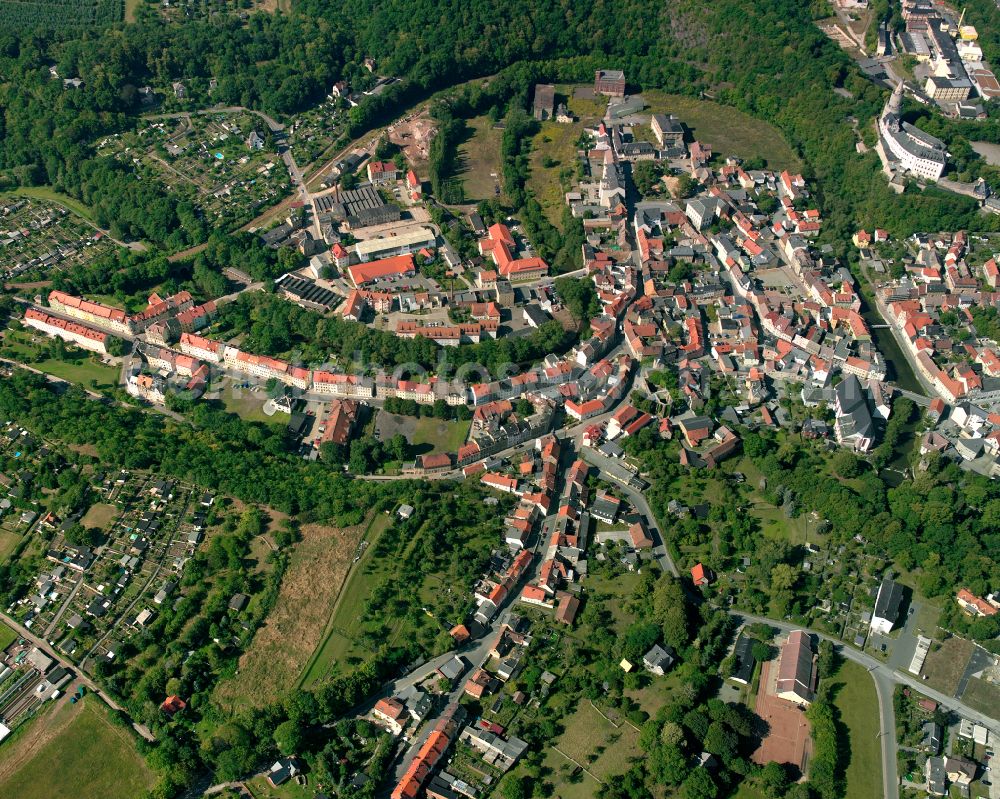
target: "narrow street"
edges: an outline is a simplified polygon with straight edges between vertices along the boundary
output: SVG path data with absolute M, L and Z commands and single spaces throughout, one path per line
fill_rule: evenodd
M 112 710 L 126 713 L 125 709 L 116 702 L 107 694 L 92 680 L 83 673 L 79 667 L 62 657 L 50 647 L 48 643 L 31 632 L 5 613 L 0 612 L 0 619 L 20 636 L 42 650 L 62 666 L 76 675 L 76 681 L 86 686 L 88 690 L 100 697 Z M 130 720 L 132 726 L 142 737 L 151 742 L 155 742 L 155 738 L 147 727 Z

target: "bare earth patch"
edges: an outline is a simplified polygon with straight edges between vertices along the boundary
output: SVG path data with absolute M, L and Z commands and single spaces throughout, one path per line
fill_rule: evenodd
M 302 540 L 296 545 L 289 567 L 285 573 L 275 607 L 240 660 L 237 675 L 219 685 L 215 693 L 216 702 L 227 708 L 264 705 L 293 688 L 316 647 L 320 644 L 339 592 L 365 527 L 336 528 L 319 525 L 308 525 L 301 528 Z
M 932 648 L 925 661 L 924 671 L 928 684 L 933 688 L 949 695 L 953 695 L 975 648 L 973 642 L 954 637 L 944 641 L 939 649 Z

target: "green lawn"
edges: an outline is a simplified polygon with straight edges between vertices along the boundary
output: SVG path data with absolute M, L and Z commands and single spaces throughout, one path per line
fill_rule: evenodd
M 78 799 L 133 799 L 144 794 L 153 782 L 153 774 L 137 751 L 128 731 L 112 726 L 98 699 L 89 697 L 71 708 L 59 709 L 73 714 L 73 718 L 53 739 L 46 742 L 12 775 L 0 783 L 0 796 L 22 799 L 52 799 L 59 797 Z
M 766 122 L 756 119 L 733 108 L 708 101 L 652 90 L 641 93 L 649 106 L 647 113 L 671 113 L 678 117 L 691 132 L 696 139 L 711 146 L 714 153 L 724 157 L 730 155 L 746 158 L 764 158 L 770 168 L 800 170 L 801 161 L 785 141 L 778 129 Z
M 299 786 L 293 779 L 278 788 L 271 787 L 265 776 L 260 776 L 247 781 L 246 785 L 255 799 L 313 799 L 316 792 L 313 786 Z
M 88 510 L 81 520 L 81 524 L 87 528 L 95 528 L 104 529 L 108 528 L 117 516 L 119 511 L 117 506 L 101 503 L 95 503 Z
M 462 183 L 466 201 L 470 202 L 495 198 L 495 185 L 499 182 L 500 168 L 500 156 L 502 131 L 494 128 L 488 116 L 481 116 L 468 120 L 467 124 L 471 131 L 469 138 L 458 147 Z
M 434 452 L 457 452 L 458 448 L 464 444 L 470 428 L 470 421 L 444 421 L 430 417 L 422 417 L 415 421 L 415 426 L 410 437 L 410 443 L 415 446 L 430 445 Z
M 729 799 L 768 799 L 754 787 L 744 783 L 739 788 L 736 793 L 731 795 Z
M 4 650 L 19 637 L 16 632 L 0 621 L 0 651 Z
M 601 780 L 627 771 L 631 758 L 642 756 L 638 743 L 638 732 L 626 722 L 617 727 L 609 721 L 588 701 L 583 701 L 576 712 L 564 720 L 565 731 L 554 743 L 557 757 L 561 753 L 579 763 Z
M 847 788 L 844 799 L 877 799 L 882 796 L 881 763 L 881 750 L 878 735 L 880 728 L 877 697 L 872 679 L 863 667 L 850 661 L 845 661 L 831 680 L 836 693 L 835 704 L 840 712 L 840 720 L 847 729 L 849 739 L 846 750 L 850 752 L 850 760 L 846 772 Z
M 77 350 L 79 364 L 50 358 L 35 362 L 40 349 L 30 341 L 30 334 L 24 331 L 8 329 L 4 335 L 4 344 L 11 357 L 30 367 L 68 381 L 77 383 L 89 389 L 96 388 L 90 381 L 95 381 L 97 389 L 113 388 L 119 384 L 120 373 L 118 368 L 103 364 L 97 355 Z M 38 333 L 40 339 L 45 337 Z
M 254 392 L 248 389 L 241 389 L 237 392 L 232 386 L 228 386 L 219 392 L 219 399 L 225 411 L 240 416 L 243 420 L 251 422 L 261 422 L 274 425 L 287 423 L 289 417 L 285 414 L 277 413 L 269 418 L 263 411 L 263 406 L 268 398 L 266 392 Z
M 15 549 L 21 539 L 20 534 L 6 530 L 0 529 L 0 562 L 4 561 Z
M 57 191 L 49 186 L 37 186 L 35 187 L 22 187 L 6 192 L 0 192 L 0 196 L 22 196 L 57 203 L 67 208 L 87 220 L 93 222 L 93 216 L 90 208 L 81 202 Z
M 362 617 L 364 606 L 374 587 L 385 572 L 381 564 L 373 564 L 371 555 L 380 536 L 392 523 L 393 517 L 384 513 L 377 513 L 364 534 L 369 544 L 358 563 L 354 564 L 350 573 L 342 588 L 322 641 L 304 670 L 299 682 L 300 687 L 308 687 L 328 674 L 333 664 L 345 658 L 350 652 L 354 644 L 351 634 Z

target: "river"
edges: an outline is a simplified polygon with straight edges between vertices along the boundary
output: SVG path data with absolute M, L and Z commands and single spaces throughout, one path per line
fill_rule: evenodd
M 927 394 L 914 372 L 891 330 L 885 327 L 875 327 L 887 324 L 873 304 L 869 303 L 867 298 L 862 293 L 862 303 L 861 314 L 871 330 L 873 340 L 876 346 L 886 359 L 887 365 L 887 379 L 903 389 L 922 395 Z

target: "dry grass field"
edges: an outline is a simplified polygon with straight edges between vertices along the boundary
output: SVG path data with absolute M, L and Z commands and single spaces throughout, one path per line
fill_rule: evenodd
M 237 676 L 218 685 L 214 698 L 219 704 L 228 708 L 263 705 L 294 688 L 303 669 L 322 639 L 333 610 L 334 604 L 364 530 L 364 525 L 347 528 L 308 525 L 301 528 L 302 539 L 296 546 L 283 580 L 275 607 L 255 636 L 250 648 L 241 658 Z
M 950 638 L 942 643 L 939 649 L 932 648 L 926 659 L 923 672 L 926 676 L 928 685 L 937 690 L 953 696 L 975 646 L 971 641 L 958 638 Z

